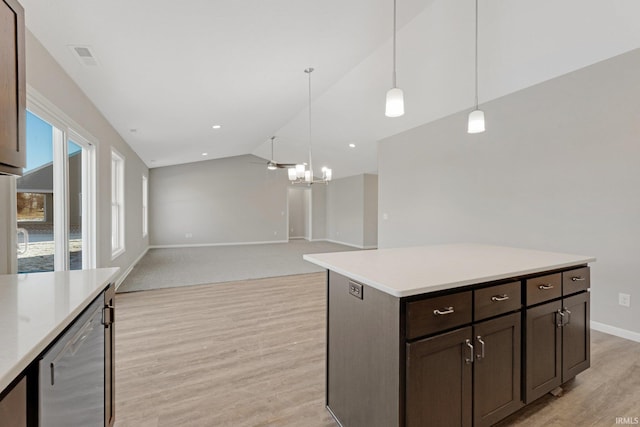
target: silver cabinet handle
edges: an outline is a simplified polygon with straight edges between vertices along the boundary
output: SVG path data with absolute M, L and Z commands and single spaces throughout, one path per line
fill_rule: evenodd
M 576 281 L 586 281 L 586 278 L 578 276 L 575 276 L 570 279 L 575 282 Z
M 497 295 L 492 297 L 491 300 L 495 302 L 504 301 L 509 299 L 510 297 L 506 294 L 502 294 L 504 295 Z
M 571 315 L 571 311 L 569 311 L 565 306 L 564 311 L 564 312 L 568 314 L 567 319 L 565 325 L 569 324 L 570 323 Z
M 549 290 L 554 288 L 554 285 L 550 284 L 542 284 L 538 286 L 538 289 L 543 290 Z
M 465 362 L 468 364 L 470 364 L 474 362 L 474 348 L 469 339 L 466 339 L 465 341 L 465 345 L 469 348 L 470 352 L 470 356 L 469 358 L 465 357 Z
M 433 311 L 434 315 L 445 315 L 454 313 L 453 305 L 449 307 L 445 307 L 443 310 L 437 309 L 436 309 Z
M 476 354 L 477 359 L 484 359 L 485 357 L 485 342 L 483 341 L 481 336 L 477 336 L 476 339 L 481 345 L 481 354 L 477 355 Z
M 564 325 L 564 317 L 565 315 L 562 310 L 557 310 L 556 314 L 557 313 L 560 316 L 557 322 L 556 326 L 559 327 L 563 327 Z

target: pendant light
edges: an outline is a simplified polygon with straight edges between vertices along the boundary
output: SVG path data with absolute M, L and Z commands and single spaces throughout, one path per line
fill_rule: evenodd
M 312 122 L 311 117 L 311 74 L 315 69 L 310 67 L 303 71 L 308 74 L 308 119 L 309 123 L 308 130 L 308 147 L 309 159 L 308 164 L 298 164 L 294 167 L 288 168 L 288 177 L 292 184 L 303 184 L 310 185 L 316 183 L 322 183 L 327 184 L 332 178 L 332 169 L 325 167 L 322 168 L 322 179 L 315 179 L 313 174 L 312 153 L 312 137 L 311 126 Z
M 485 121 L 484 112 L 478 108 L 478 0 L 475 0 L 475 109 L 469 114 L 468 121 L 468 133 L 472 134 L 475 133 L 480 133 L 485 131 Z
M 394 0 L 393 3 L 393 73 L 392 77 L 393 83 L 393 87 L 386 93 L 386 102 L 385 115 L 388 117 L 398 117 L 404 115 L 404 98 L 402 89 L 397 87 L 396 70 L 396 16 L 396 0 Z

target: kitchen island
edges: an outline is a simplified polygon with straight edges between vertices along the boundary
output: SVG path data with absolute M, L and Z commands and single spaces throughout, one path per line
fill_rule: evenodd
M 589 263 L 595 261 L 594 257 L 474 244 L 456 244 L 420 247 L 305 255 L 304 259 L 328 269 L 326 405 L 335 419 L 344 427 L 390 427 L 491 425 L 567 381 L 589 366 Z
M 8 417 L 20 420 L 8 425 L 27 425 L 27 411 L 29 415 L 29 425 L 35 425 L 43 403 L 41 390 L 48 380 L 47 373 L 39 371 L 38 363 L 60 338 L 71 332 L 75 339 L 71 347 L 66 346 L 61 353 L 70 348 L 75 353 L 96 323 L 104 325 L 103 340 L 99 341 L 104 353 L 104 372 L 100 373 L 106 389 L 103 394 L 103 399 L 108 408 L 99 414 L 101 418 L 107 417 L 106 410 L 111 411 L 112 395 L 112 356 L 113 281 L 118 272 L 118 268 L 100 269 L 12 275 L 0 275 L 0 414 L 7 423 Z M 101 318 L 88 319 L 81 325 L 75 326 L 76 320 L 82 318 L 90 304 L 100 311 Z M 63 366 L 57 370 L 56 385 L 64 384 Z M 52 368 L 50 383 L 55 381 Z M 53 360 L 60 366 L 61 358 Z

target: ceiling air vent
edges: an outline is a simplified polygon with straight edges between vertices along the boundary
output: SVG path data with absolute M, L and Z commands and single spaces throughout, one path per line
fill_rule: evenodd
M 95 56 L 92 51 L 90 46 L 82 45 L 70 45 L 69 47 L 75 56 L 83 65 L 88 66 L 97 66 L 98 64 Z

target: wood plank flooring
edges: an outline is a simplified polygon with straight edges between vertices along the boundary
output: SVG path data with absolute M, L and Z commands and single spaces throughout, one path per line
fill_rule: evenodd
M 314 274 L 122 294 L 116 295 L 116 427 L 133 426 L 336 426 L 324 407 L 326 273 Z
M 205 426 L 281 426 L 332 427 L 336 425 L 324 407 L 326 277 L 324 272 L 304 275 L 120 294 L 116 298 L 116 427 Z M 562 397 L 545 396 L 502 422 L 499 426 L 615 426 L 617 417 L 640 417 L 640 344 L 592 331 L 592 367 L 569 383 Z

